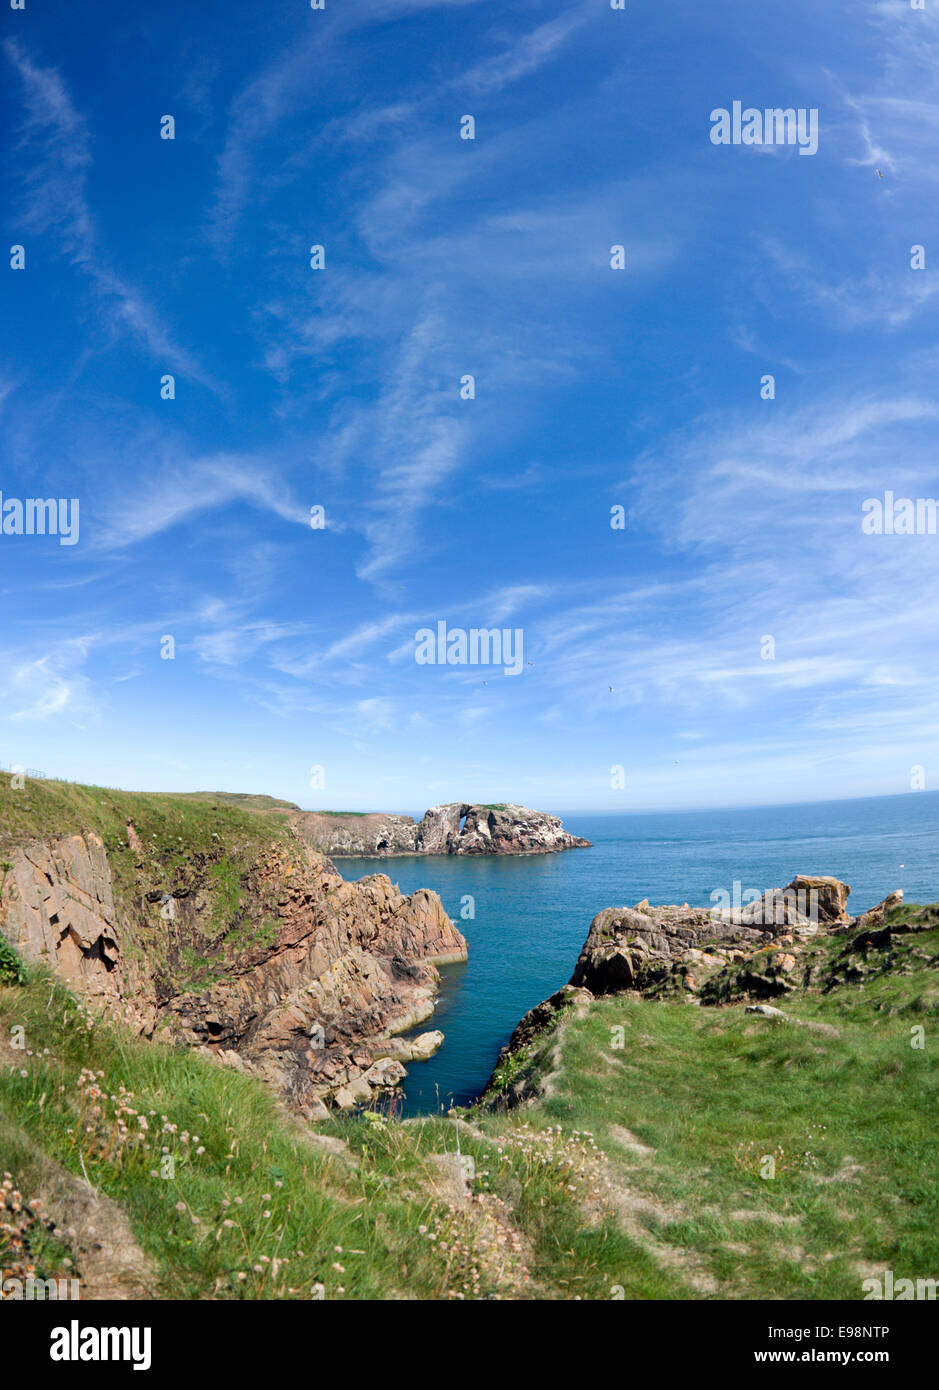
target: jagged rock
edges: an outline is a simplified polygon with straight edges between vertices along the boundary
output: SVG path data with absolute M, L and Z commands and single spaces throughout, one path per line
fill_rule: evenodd
M 447 854 L 453 852 L 452 846 L 459 838 L 462 809 L 460 802 L 430 808 L 424 814 L 418 830 L 417 843 L 419 852 L 426 854 Z
M 571 978 L 571 985 L 588 988 L 595 994 L 613 993 L 628 989 L 644 989 L 663 982 L 688 952 L 718 942 L 731 942 L 754 946 L 763 941 L 767 934 L 763 929 L 730 920 L 706 910 L 669 906 L 651 907 L 646 904 L 636 908 L 607 908 L 595 917 Z M 713 952 L 701 953 L 698 965 Z
M 27 959 L 44 961 L 143 1033 L 201 1048 L 228 1065 L 251 1069 L 278 1088 L 302 1112 L 327 1091 L 343 1087 L 359 1100 L 371 1093 L 361 1069 L 377 1059 L 362 1044 L 414 1026 L 432 1014 L 439 977 L 435 962 L 466 959 L 466 944 L 435 894 L 423 889 L 407 897 L 383 875 L 371 875 L 357 883 L 344 882 L 329 860 L 296 844 L 264 846 L 241 880 L 239 926 L 244 945 L 232 951 L 222 978 L 195 988 L 183 978 L 208 945 L 200 919 L 208 907 L 211 863 L 198 860 L 178 866 L 171 914 L 162 915 L 167 896 L 138 864 L 135 905 L 117 907 L 104 843 L 88 832 L 30 844 L 12 852 L 0 903 L 0 930 Z M 146 937 L 146 950 L 124 951 L 124 939 Z
M 122 966 L 122 927 L 114 900 L 111 871 L 104 845 L 97 833 L 89 832 L 52 838 L 48 843 L 33 841 L 10 853 L 12 868 L 5 877 L 0 915 L 2 934 L 27 959 L 50 966 L 89 997 L 97 998 L 142 1032 L 152 1031 L 156 1015 L 155 1006 L 140 995 L 136 969 L 131 980 Z
M 817 922 L 826 924 L 842 922 L 847 918 L 847 899 L 851 891 L 849 886 L 836 878 L 824 876 L 796 875 L 786 889 L 803 895 L 810 907 L 813 893 L 817 898 Z
M 797 875 L 785 888 L 768 890 L 751 903 L 707 910 L 685 906 L 651 906 L 645 898 L 633 908 L 607 908 L 594 918 L 570 982 L 601 994 L 633 989 L 647 992 L 676 989 L 715 1001 L 714 971 L 724 971 L 729 998 L 743 992 L 766 998 L 793 988 L 787 977 L 796 971 L 798 948 L 817 933 L 843 921 L 849 886 L 834 878 Z M 786 950 L 765 949 L 783 945 Z M 736 968 L 748 961 L 747 969 Z
M 589 842 L 564 831 L 560 818 L 512 804 L 499 807 L 465 805 L 460 808 L 464 822 L 457 841 L 451 844 L 450 852 L 460 854 L 528 854 L 553 852 L 574 847 L 589 847 Z
M 904 896 L 902 889 L 896 890 L 865 913 L 860 915 L 854 922 L 845 924 L 845 930 L 856 929 L 865 930 L 878 928 L 883 926 L 887 914 L 893 909 L 902 905 Z
M 380 1088 L 397 1086 L 406 1074 L 406 1069 L 400 1062 L 393 1058 L 386 1058 L 375 1062 L 365 1073 L 364 1080 L 372 1087 Z

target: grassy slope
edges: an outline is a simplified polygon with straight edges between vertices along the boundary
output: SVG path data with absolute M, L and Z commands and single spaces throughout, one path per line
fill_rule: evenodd
M 743 1004 L 713 1009 L 620 996 L 597 1001 L 586 1015 L 542 1036 L 513 1066 L 551 1075 L 544 1096 L 512 1114 L 468 1113 L 466 1123 L 340 1117 L 319 1131 L 339 1141 L 334 1154 L 298 1126 L 260 1083 L 174 1046 L 145 1043 L 85 1015 L 60 983 L 34 969 L 17 985 L 14 969 L 0 968 L 0 1159 L 30 1197 L 41 1187 L 34 1146 L 121 1203 L 157 1272 L 161 1293 L 181 1298 L 303 1297 L 321 1283 L 327 1297 L 609 1297 L 617 1287 L 629 1298 L 859 1296 L 863 1267 L 892 1267 L 898 1277 L 939 1274 L 939 1215 L 933 1144 L 939 1098 L 932 1031 L 939 1003 L 939 911 L 898 913 L 925 928 L 861 957 L 836 962 L 846 938 L 825 939 L 811 949 L 812 985 L 782 1001 L 791 1023 L 744 1015 Z M 194 850 L 212 852 L 221 835 L 227 863 L 281 832 L 278 813 L 246 812 L 230 804 L 35 782 L 0 799 L 0 837 L 94 828 L 107 842 L 119 883 L 134 863 L 126 847 L 126 819 L 132 818 L 156 866 Z M 476 1163 L 472 1202 L 450 1206 L 431 1155 L 457 1150 Z M 148 1118 L 146 1141 L 125 1140 L 117 1112 L 127 1106 Z M 40 1236 L 35 1254 L 45 1274 L 60 1272 L 61 1248 Z M 104 1097 L 91 1101 L 79 1076 L 86 1068 L 96 1072 Z M 27 1052 L 10 1050 L 11 1028 L 23 1026 Z M 776 1177 L 759 1177 L 761 1156 L 776 1157 Z M 174 1177 L 160 1176 L 164 1145 L 175 1162 Z M 925 1049 L 911 1048 L 911 1027 L 925 1027 Z M 139 1128 L 136 1115 L 122 1114 L 131 1134 Z
M 3 778 L 0 784 L 0 872 L 16 843 L 90 830 L 102 837 L 111 869 L 115 899 L 125 927 L 122 950 L 129 963 L 146 954 L 162 979 L 173 979 L 177 988 L 199 990 L 225 977 L 226 969 L 248 948 L 268 944 L 276 917 L 276 892 L 273 886 L 265 899 L 250 894 L 246 887 L 259 857 L 276 845 L 292 845 L 287 813 L 277 807 L 246 807 L 262 798 L 141 793 L 45 780 L 28 780 L 25 787 L 14 791 Z M 200 910 L 171 930 L 160 918 L 160 895 L 199 895 Z M 136 853 L 129 844 L 128 822 L 132 824 L 143 848 Z
M 447 1119 L 402 1124 L 381 1119 L 337 1120 L 331 1128 L 340 1153 L 332 1155 L 281 1109 L 263 1084 L 180 1049 L 138 1041 L 117 1029 L 91 1021 L 59 983 L 33 969 L 25 986 L 0 986 L 0 1038 L 9 1039 L 13 1027 L 22 1025 L 29 1054 L 5 1049 L 0 1070 L 0 1124 L 4 1160 L 27 1197 L 37 1173 L 30 1169 L 28 1141 L 123 1204 L 140 1243 L 159 1271 L 161 1294 L 172 1297 L 310 1297 L 314 1285 L 323 1284 L 326 1297 L 445 1297 L 452 1293 L 523 1294 L 527 1291 L 559 1292 L 552 1271 L 564 1264 L 555 1247 L 558 1234 L 575 1239 L 577 1207 L 570 1188 L 569 1154 L 579 1154 L 579 1143 L 556 1143 L 557 1159 L 545 1165 L 522 1145 L 501 1160 L 492 1143 L 460 1131 Z M 465 1211 L 453 1212 L 434 1192 L 435 1168 L 426 1155 L 457 1151 L 476 1156 L 480 1199 Z M 141 1141 L 124 1140 L 117 1120 L 121 1107 L 130 1135 L 138 1130 L 137 1111 L 147 1117 L 148 1133 Z M 529 1281 L 519 1251 L 528 1243 L 527 1232 L 548 1251 L 529 1260 Z M 89 1101 L 82 1070 L 95 1072 L 104 1098 Z M 176 1163 L 172 1179 L 160 1175 L 164 1145 Z M 517 1203 L 514 1223 L 503 1219 L 499 1195 Z M 46 1278 L 57 1273 L 54 1261 L 39 1259 Z
M 620 1210 L 645 1228 L 663 1263 L 693 1282 L 698 1275 L 726 1298 L 859 1297 L 862 1267 L 892 1267 L 897 1275 L 935 1277 L 939 1269 L 939 1186 L 935 1179 L 935 1138 L 939 1109 L 939 1076 L 934 1029 L 939 1011 L 939 929 L 931 929 L 867 954 L 864 979 L 826 991 L 833 974 L 843 974 L 844 937 L 824 939 L 809 954 L 816 985 L 782 1001 L 788 1023 L 745 1014 L 743 1005 L 715 1009 L 617 996 L 597 1001 L 585 1019 L 562 1025 L 562 1066 L 554 1078 L 554 1094 L 531 1107 L 534 1122 L 591 1129 L 613 1165 L 611 1180 Z M 607 1262 L 609 1277 L 631 1296 L 650 1296 L 644 1271 L 630 1259 L 619 1270 Z M 542 1037 L 523 1063 L 536 1072 L 548 1070 L 554 1038 Z M 775 1177 L 760 1177 L 763 1156 L 774 1156 Z M 910 1046 L 920 1025 L 924 1029 L 925 1048 Z M 895 918 L 916 917 L 915 909 L 905 908 Z M 933 908 L 921 916 L 936 921 Z
M 199 855 L 217 856 L 216 836 L 242 857 L 286 834 L 287 813 L 275 803 L 256 809 L 244 804 L 267 799 L 209 794 L 181 795 L 131 792 L 72 783 L 28 779 L 24 788 L 14 790 L 4 778 L 0 784 L 0 855 L 15 843 L 90 830 L 100 835 L 105 844 L 118 896 L 133 895 L 135 855 L 128 845 L 127 823 L 132 821 L 150 859 L 164 868 L 168 883 L 174 868 Z
M 555 1072 L 547 1096 L 509 1115 L 469 1115 L 470 1127 L 443 1118 L 414 1122 L 341 1118 L 325 1128 L 346 1147 L 332 1157 L 284 1115 L 261 1084 L 180 1050 L 142 1043 L 86 1019 L 61 987 L 35 971 L 26 986 L 0 987 L 0 1036 L 19 1022 L 34 1054 L 0 1077 L 0 1111 L 45 1151 L 122 1202 L 170 1297 L 305 1297 L 321 1282 L 328 1297 L 608 1297 L 619 1286 L 627 1298 L 756 1297 L 859 1297 L 864 1269 L 890 1266 L 899 1275 L 933 1276 L 939 1268 L 939 1202 L 933 1173 L 938 1075 L 931 1051 L 939 928 L 909 939 L 893 969 L 857 985 L 786 1000 L 787 1024 L 745 1014 L 741 1005 L 716 1010 L 619 996 L 598 1001 L 585 1017 L 538 1041 L 527 1065 Z M 100 1071 L 108 1095 L 125 1086 L 149 1118 L 150 1149 L 114 1143 L 114 1103 L 85 1131 L 77 1079 L 82 1066 Z M 436 1191 L 432 1155 L 457 1150 L 476 1162 L 475 1200 L 453 1211 Z M 177 1160 L 172 1181 L 156 1176 L 163 1144 Z M 775 1154 L 776 1177 L 759 1177 L 760 1158 Z M 911 1026 L 925 1025 L 926 1049 L 911 1048 Z M 829 941 L 817 948 L 821 965 L 845 943 Z M 176 1132 L 159 1134 L 164 1114 Z M 28 1162 L 16 1179 L 28 1187 Z

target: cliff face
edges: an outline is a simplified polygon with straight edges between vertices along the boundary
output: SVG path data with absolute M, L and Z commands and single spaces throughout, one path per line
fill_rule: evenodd
M 589 842 L 564 830 L 560 818 L 513 804 L 487 806 L 478 804 L 450 803 L 428 809 L 419 823 L 406 816 L 365 815 L 301 812 L 291 817 L 296 832 L 304 841 L 319 852 L 336 855 L 371 856 L 461 854 L 525 854 L 548 853 L 576 847 L 589 847 Z
M 418 854 L 418 824 L 410 817 L 401 815 L 305 812 L 301 811 L 291 815 L 291 823 L 298 837 L 316 852 L 329 855 L 364 857 L 379 857 Z
M 0 931 L 25 959 L 49 964 L 90 999 L 147 1036 L 165 1037 L 208 1050 L 231 1065 L 258 1071 L 307 1114 L 322 1113 L 322 1102 L 348 1104 L 403 1076 L 402 1061 L 431 1052 L 440 1035 L 413 1045 L 393 1036 L 430 1016 L 438 984 L 437 962 L 466 959 L 466 944 L 434 894 L 423 890 L 406 897 L 382 874 L 355 884 L 344 881 L 329 860 L 288 835 L 242 836 L 234 843 L 213 831 L 198 845 L 152 832 L 144 837 L 130 819 L 110 851 L 101 833 L 90 830 L 4 846 L 7 864 L 0 901 Z

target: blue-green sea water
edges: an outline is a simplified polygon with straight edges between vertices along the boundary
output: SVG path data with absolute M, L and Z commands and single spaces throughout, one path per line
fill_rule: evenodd
M 594 915 L 605 907 L 631 905 L 646 896 L 651 902 L 710 906 L 715 889 L 732 893 L 735 879 L 746 890 L 785 886 L 795 873 L 829 873 L 851 884 L 850 910 L 856 915 L 900 887 L 909 902 L 939 900 L 939 791 L 900 796 L 745 810 L 624 815 L 563 814 L 565 828 L 592 841 L 592 848 L 528 857 L 412 857 L 397 859 L 336 859 L 337 868 L 350 880 L 375 872 L 387 873 L 407 894 L 422 886 L 435 890 L 469 943 L 469 962 L 441 968 L 443 982 L 434 1018 L 417 1031 L 438 1027 L 446 1034 L 443 1047 L 429 1062 L 410 1066 L 405 1086 L 407 1115 L 470 1102 L 487 1082 L 501 1049 L 524 1012 L 568 981 Z M 473 898 L 475 918 L 460 916 L 465 895 Z

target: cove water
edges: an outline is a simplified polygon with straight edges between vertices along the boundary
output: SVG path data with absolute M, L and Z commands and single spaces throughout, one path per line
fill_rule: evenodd
M 375 872 L 387 873 L 406 894 L 423 887 L 435 890 L 469 944 L 467 963 L 441 967 L 442 984 L 434 1017 L 415 1031 L 441 1028 L 446 1042 L 429 1062 L 410 1065 L 405 1083 L 405 1114 L 429 1113 L 474 1100 L 489 1079 L 500 1050 L 525 1012 L 568 981 L 594 915 L 608 906 L 631 906 L 640 900 L 710 907 L 715 889 L 731 895 L 737 879 L 743 892 L 784 886 L 797 873 L 834 875 L 852 886 L 849 908 L 855 916 L 900 887 L 909 903 L 939 900 L 939 791 L 898 796 L 742 810 L 622 815 L 562 814 L 565 829 L 590 840 L 593 848 L 522 857 L 409 857 L 389 859 L 334 858 L 343 877 L 354 880 Z M 466 894 L 474 900 L 475 918 L 460 916 Z

